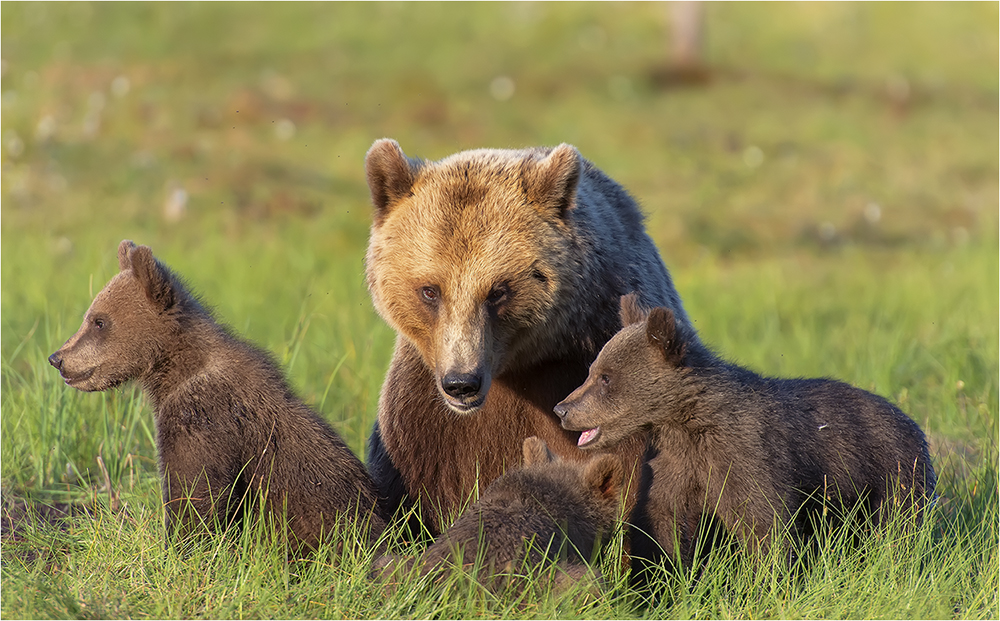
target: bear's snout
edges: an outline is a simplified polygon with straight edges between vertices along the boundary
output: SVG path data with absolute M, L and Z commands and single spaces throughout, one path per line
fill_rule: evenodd
M 569 411 L 569 409 L 565 402 L 561 402 L 555 406 L 553 410 L 556 415 L 562 420 L 564 421 Z
M 482 385 L 482 376 L 472 373 L 449 373 L 442 378 L 441 385 L 444 392 L 448 395 L 456 399 L 464 401 L 468 400 L 478 394 Z
M 56 369 L 61 371 L 63 362 L 59 350 L 48 357 L 48 362 Z

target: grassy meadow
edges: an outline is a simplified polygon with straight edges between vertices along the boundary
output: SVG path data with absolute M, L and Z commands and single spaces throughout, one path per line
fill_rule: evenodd
M 3 3 L 2 7 L 2 165 L 0 242 L 0 462 L 4 535 L 0 557 L 0 616 L 7 618 L 608 617 L 994 618 L 998 617 L 998 401 L 1000 290 L 997 3 L 708 4 L 708 84 L 668 88 L 655 80 L 667 59 L 667 9 L 661 3 L 365 3 Z M 238 331 L 276 354 L 296 388 L 362 456 L 395 336 L 373 310 L 363 279 L 363 260 L 370 218 L 362 158 L 372 141 L 395 137 L 409 155 L 436 159 L 462 149 L 571 143 L 641 201 L 653 237 L 704 340 L 725 356 L 766 374 L 839 378 L 894 400 L 924 428 L 930 440 L 941 496 L 921 528 L 893 527 L 851 547 L 831 532 L 816 563 L 796 571 L 741 552 L 712 554 L 700 575 L 664 575 L 665 597 L 644 603 L 614 562 L 605 562 L 606 589 L 550 593 L 540 578 L 530 592 L 489 593 L 459 575 L 437 586 L 412 579 L 390 593 L 368 578 L 369 555 L 337 557 L 328 552 L 290 565 L 280 546 L 253 528 L 184 555 L 164 544 L 152 413 L 137 388 L 87 395 L 66 387 L 45 359 L 75 332 L 92 296 L 117 272 L 116 247 L 124 237 L 150 246 Z M 71 519 L 49 519 L 72 506 Z

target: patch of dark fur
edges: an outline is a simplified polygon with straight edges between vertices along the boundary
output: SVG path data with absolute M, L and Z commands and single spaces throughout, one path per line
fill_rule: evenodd
M 457 566 L 465 568 L 479 567 L 484 578 L 514 572 L 546 563 L 560 563 L 565 575 L 580 576 L 586 573 L 586 565 L 595 562 L 602 547 L 609 539 L 619 512 L 624 469 L 619 459 L 609 455 L 600 455 L 585 463 L 563 462 L 551 453 L 543 441 L 531 436 L 524 441 L 525 466 L 509 471 L 492 483 L 478 500 L 414 562 L 423 575 Z M 384 576 L 396 570 L 397 557 L 384 557 L 376 562 L 374 574 Z M 413 563 L 404 562 L 404 567 L 411 567 Z

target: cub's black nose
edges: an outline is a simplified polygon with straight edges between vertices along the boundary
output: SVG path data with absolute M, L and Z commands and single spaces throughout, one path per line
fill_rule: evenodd
M 554 412 L 560 419 L 564 419 L 568 412 L 568 408 L 562 403 L 558 403 L 554 408 Z
M 49 356 L 48 360 L 51 365 L 57 369 L 61 370 L 62 359 L 57 352 Z
M 442 388 L 446 394 L 457 399 L 464 399 L 478 394 L 482 384 L 482 378 L 475 374 L 469 374 L 455 373 L 446 375 L 442 380 Z

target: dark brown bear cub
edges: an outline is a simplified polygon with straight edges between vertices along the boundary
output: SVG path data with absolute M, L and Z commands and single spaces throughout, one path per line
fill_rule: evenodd
M 167 532 L 191 533 L 202 523 L 209 528 L 222 528 L 237 521 L 249 501 L 264 497 L 271 515 L 286 514 L 293 541 L 314 550 L 323 538 L 328 538 L 341 520 L 357 520 L 375 538 L 386 526 L 377 508 L 377 495 L 366 469 L 331 427 L 294 395 L 270 356 L 222 327 L 169 270 L 154 258 L 150 248 L 123 241 L 118 248 L 120 271 L 95 298 L 79 331 L 48 359 L 69 386 L 85 391 L 102 391 L 136 379 L 153 402 Z
M 578 442 L 583 449 L 607 449 L 644 430 L 651 434 L 651 450 L 645 474 L 652 478 L 637 511 L 638 527 L 647 531 L 667 554 L 677 554 L 686 566 L 692 562 L 703 517 L 714 520 L 748 546 L 766 549 L 776 520 L 800 536 L 809 530 L 809 513 L 824 506 L 849 511 L 860 503 L 861 514 L 880 520 L 894 503 L 917 507 L 934 494 L 935 478 L 924 434 L 912 420 L 885 399 L 843 383 L 826 379 L 773 379 L 721 361 L 701 348 L 691 351 L 677 329 L 671 310 L 655 307 L 646 318 L 633 296 L 624 296 L 620 313 L 625 328 L 608 342 L 591 367 L 587 381 L 554 409 L 567 429 L 583 431 Z M 645 550 L 640 537 L 633 536 L 633 552 L 644 557 L 657 550 Z
M 523 441 L 524 467 L 509 471 L 493 482 L 473 505 L 416 560 L 422 574 L 449 567 L 453 563 L 469 569 L 478 563 L 484 577 L 513 573 L 548 562 L 559 563 L 558 576 L 576 579 L 587 575 L 587 566 L 608 540 L 614 524 L 620 514 L 624 469 L 620 458 L 608 454 L 598 455 L 586 463 L 564 461 L 553 455 L 543 440 L 532 436 Z M 393 569 L 394 557 L 383 557 L 376 565 L 376 570 L 384 575 Z

